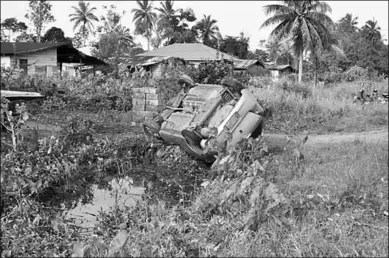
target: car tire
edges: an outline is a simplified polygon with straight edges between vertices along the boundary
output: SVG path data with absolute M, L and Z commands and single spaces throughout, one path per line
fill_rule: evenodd
M 144 122 L 142 126 L 144 134 L 146 137 L 146 138 L 150 139 L 150 140 L 154 138 L 161 139 L 160 135 L 159 134 L 160 126 L 157 122 L 153 121 L 146 121 L 148 122 Z
M 262 119 L 258 126 L 256 128 L 251 134 L 250 137 L 254 138 L 255 140 L 259 135 L 260 137 L 263 133 L 264 123 L 264 119 Z

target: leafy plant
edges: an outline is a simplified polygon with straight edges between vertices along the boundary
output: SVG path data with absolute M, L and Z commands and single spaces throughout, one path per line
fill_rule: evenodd
M 13 113 L 13 111 L 9 109 L 9 100 L 8 100 L 3 97 L 1 97 L 1 115 L 0 113 L 1 124 L 2 128 L 5 128 L 11 135 L 13 149 L 16 150 L 17 144 L 17 138 L 20 132 L 21 126 L 25 124 L 29 117 L 25 106 L 24 103 L 20 104 L 17 103 L 15 106 L 15 110 Z

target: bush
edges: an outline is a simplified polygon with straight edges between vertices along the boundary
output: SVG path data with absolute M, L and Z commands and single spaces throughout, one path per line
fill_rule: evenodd
M 344 73 L 344 80 L 350 82 L 357 80 L 366 80 L 368 77 L 368 69 L 363 68 L 358 66 L 354 66 L 352 67 Z
M 312 92 L 308 84 L 306 83 L 302 83 L 292 82 L 288 81 L 287 77 L 283 77 L 275 83 L 275 87 L 276 87 L 283 90 L 284 91 L 290 93 L 294 93 L 301 96 L 303 98 L 308 98 L 312 96 Z
M 327 73 L 322 74 L 324 75 L 319 76 L 319 81 L 323 81 L 325 84 L 329 84 L 340 83 L 342 81 L 343 77 L 343 73 L 337 72 L 329 72 Z
M 207 61 L 199 64 L 198 68 L 196 69 L 193 67 L 189 69 L 188 70 L 188 75 L 192 77 L 194 81 L 198 83 L 213 84 L 220 84 L 221 80 L 226 76 L 233 76 L 233 66 L 229 63 L 222 61 Z

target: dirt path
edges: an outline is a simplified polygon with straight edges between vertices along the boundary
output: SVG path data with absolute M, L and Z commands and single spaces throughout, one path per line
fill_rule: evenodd
M 388 142 L 388 129 L 382 129 L 380 130 L 376 130 L 365 132 L 351 132 L 335 133 L 323 135 L 309 135 L 306 143 L 305 144 L 306 147 L 313 147 L 329 145 L 336 143 L 359 140 L 369 142 Z M 283 147 L 286 141 L 286 134 L 264 134 L 265 140 L 270 149 L 278 149 Z M 306 135 L 298 135 L 301 139 Z
M 388 142 L 388 128 L 381 128 L 383 129 L 364 132 L 342 132 L 320 135 L 310 134 L 307 141 L 304 146 L 310 148 L 314 148 L 322 146 L 327 146 L 336 143 L 359 140 L 365 142 Z M 136 135 L 140 133 L 140 130 L 116 128 L 120 130 L 113 131 L 107 130 L 100 130 L 97 135 L 99 137 L 109 137 L 110 139 L 119 138 L 135 137 Z M 27 122 L 26 134 L 31 134 L 32 130 L 37 127 L 39 128 L 39 136 L 42 137 L 51 135 L 60 131 L 61 127 L 50 125 L 45 125 L 32 121 Z M 264 134 L 264 137 L 269 149 L 275 151 L 280 150 L 284 147 L 286 140 L 286 134 Z M 301 139 L 306 135 L 302 134 L 297 136 Z

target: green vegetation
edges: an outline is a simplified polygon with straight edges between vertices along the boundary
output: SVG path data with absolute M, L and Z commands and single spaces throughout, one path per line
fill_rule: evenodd
M 96 27 L 100 34 L 96 42 L 89 42 L 93 47 L 92 55 L 107 61 L 113 70 L 101 75 L 88 75 L 70 79 L 21 76 L 22 70 L 15 68 L 1 68 L 1 89 L 37 91 L 47 96 L 44 100 L 32 101 L 20 106 L 1 98 L 1 121 L 2 125 L 0 157 L 1 175 L 1 257 L 84 257 L 247 256 L 291 256 L 326 257 L 339 256 L 388 257 L 388 145 L 383 138 L 376 142 L 357 139 L 317 144 L 297 135 L 363 132 L 388 128 L 388 106 L 377 102 L 362 105 L 353 102 L 355 94 L 363 87 L 369 94 L 374 88 L 380 93 L 388 91 L 388 48 L 382 41 L 380 29 L 376 21 L 368 21 L 359 29 L 357 19 L 350 14 L 333 23 L 326 15 L 330 5 L 317 1 L 284 1 L 279 5 L 267 6 L 267 13 L 276 14 L 263 25 L 276 24 L 275 37 L 269 38 L 268 51 L 248 51 L 249 38 L 242 33 L 239 37 L 228 36 L 221 38 L 217 21 L 208 14 L 198 21 L 192 9 L 174 9 L 174 1 L 165 1 L 154 7 L 152 1 L 137 1 L 138 8 L 134 9 L 135 33 L 144 36 L 154 48 L 175 43 L 200 42 L 243 58 L 260 58 L 280 64 L 300 64 L 300 82 L 292 75 L 283 76 L 275 83 L 270 77 L 250 78 L 234 75 L 232 65 L 224 62 L 206 62 L 197 66 L 177 67 L 159 79 L 126 75 L 127 58 L 142 51 L 128 28 L 121 23 L 124 13 L 117 11 L 115 6 L 104 7 L 105 12 Z M 233 76 L 248 86 L 263 107 L 270 110 L 264 133 L 289 135 L 276 148 L 263 139 L 242 141 L 236 148 L 220 147 L 218 157 L 213 165 L 194 160 L 176 146 L 167 146 L 144 139 L 139 129 L 131 126 L 132 87 L 156 86 L 165 101 L 179 92 L 178 78 L 183 72 L 199 83 L 219 83 L 224 76 Z M 111 188 L 110 181 L 130 178 L 131 187 L 143 187 L 145 192 L 135 206 L 127 207 L 118 205 L 118 196 L 111 209 L 96 214 L 96 224 L 87 229 L 66 215 L 78 200 L 88 204 L 94 197 L 94 187 Z M 29 17 L 36 32 L 28 35 L 26 25 L 11 17 L 2 22 L 1 41 L 7 41 L 18 33 L 17 41 L 39 41 L 44 27 L 54 19 L 51 13 L 51 4 L 46 1 L 30 1 Z M 93 25 L 97 20 L 94 8 L 81 0 L 71 16 L 75 27 L 82 26 L 73 39 L 73 45 L 82 46 L 95 31 Z M 51 27 L 42 38 L 42 42 L 68 40 L 60 28 Z M 332 50 L 341 45 L 342 55 Z M 295 36 L 293 45 L 288 32 Z M 301 58 L 304 51 L 310 58 Z
M 354 132 L 357 131 L 366 131 L 387 126 L 388 125 L 387 106 L 376 102 L 363 105 L 353 103 L 353 96 L 364 83 L 366 89 L 371 93 L 375 88 L 380 92 L 387 92 L 388 79 L 373 81 L 360 77 L 358 81 L 347 82 L 347 81 L 322 87 L 315 87 L 310 83 L 296 84 L 285 78 L 273 84 L 264 78 L 260 83 L 263 88 L 254 88 L 252 89 L 262 105 L 273 111 L 273 116 L 266 125 L 267 131 L 274 133 L 281 132 L 289 134 L 302 132 L 325 133 L 340 131 Z
M 242 142 L 236 149 L 222 149 L 215 165 L 211 167 L 193 160 L 177 148 L 148 142 L 130 127 L 131 119 L 126 114 L 131 107 L 130 85 L 140 85 L 152 82 L 143 78 L 113 79 L 109 76 L 91 76 L 80 81 L 46 81 L 43 85 L 50 85 L 54 82 L 61 86 L 62 95 L 49 87 L 45 92 L 54 94 L 41 103 L 27 103 L 27 109 L 31 114 L 28 120 L 39 121 L 39 125 L 58 125 L 62 130 L 43 136 L 39 130 L 27 133 L 14 150 L 4 143 L 5 139 L 1 142 L 2 240 L 2 256 L 53 256 L 68 257 L 74 255 L 88 257 L 119 256 L 299 256 L 388 256 L 387 216 L 388 148 L 385 142 L 376 143 L 357 141 L 307 148 L 296 135 L 278 151 L 269 153 L 263 140 Z M 363 106 L 352 103 L 351 93 L 355 92 L 363 81 L 369 88 L 386 89 L 387 79 L 368 80 L 357 76 L 355 81 L 318 87 L 295 83 L 285 79 L 274 83 L 265 78 L 257 84 L 250 87 L 261 103 L 272 110 L 273 115 L 266 127 L 268 132 L 299 133 L 304 130 L 312 132 L 351 131 L 366 131 L 375 126 L 387 128 L 387 106 L 373 103 Z M 111 210 L 99 213 L 96 225 L 88 232 L 65 216 L 71 202 L 82 197 L 87 203 L 92 197 L 92 184 L 106 187 L 109 179 L 127 177 L 133 178 L 133 186 L 144 185 L 147 191 L 135 207 L 114 206 Z M 170 84 L 167 96 L 174 95 L 178 73 L 154 83 L 163 88 Z
M 92 12 L 96 11 L 96 7 L 89 7 L 89 3 L 86 3 L 82 1 L 79 1 L 78 6 L 79 7 L 72 6 L 75 12 L 69 15 L 70 19 L 70 21 L 74 22 L 74 25 L 73 30 L 74 30 L 79 27 L 82 35 L 84 39 L 84 45 L 85 43 L 87 34 L 86 30 L 87 31 L 92 34 L 94 31 L 93 32 L 94 27 L 93 22 L 95 22 L 99 20 Z

